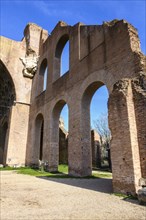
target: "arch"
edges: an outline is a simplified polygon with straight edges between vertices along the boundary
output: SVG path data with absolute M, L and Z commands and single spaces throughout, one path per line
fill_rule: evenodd
M 57 80 L 58 78 L 64 74 L 66 74 L 61 71 L 61 58 L 62 58 L 61 56 L 66 44 L 67 44 L 68 41 L 69 43 L 69 36 L 70 35 L 66 34 L 62 36 L 59 40 L 55 49 L 54 65 L 53 77 L 53 81 Z M 68 67 L 69 67 L 69 44 L 68 47 L 68 54 L 66 54 L 67 56 L 65 57 L 68 57 Z
M 92 146 L 91 144 L 92 150 L 92 164 L 93 168 L 96 167 L 101 168 L 106 167 L 107 169 L 111 169 L 110 150 L 110 141 L 111 137 L 108 122 L 108 102 L 109 94 L 106 86 L 104 85 L 99 88 L 96 91 L 92 97 L 90 107 L 90 117 L 92 132 L 91 138 Z
M 99 84 L 99 86 L 97 85 L 97 89 L 95 87 L 95 93 L 100 86 L 105 85 L 107 89 L 109 94 L 112 92 L 113 88 L 113 80 L 112 76 L 110 76 L 110 80 L 109 81 L 108 72 L 106 70 L 102 69 L 101 70 L 95 71 L 91 74 L 90 74 L 85 78 L 84 79 L 82 83 L 82 86 L 80 88 L 79 95 L 82 97 L 86 90 L 92 85 L 97 84 Z M 94 96 L 94 91 L 93 94 Z
M 61 63 L 60 72 L 60 76 L 62 76 L 69 71 L 69 40 L 68 40 L 65 45 L 62 52 L 61 57 Z
M 0 121 L 3 118 L 8 117 L 10 110 L 11 106 L 13 105 L 15 100 L 16 100 L 16 96 L 15 87 L 11 76 L 6 67 L 3 63 L 4 62 L 0 61 Z
M 84 160 L 89 161 L 90 173 L 92 169 L 92 156 L 91 139 L 91 135 L 90 118 L 90 106 L 92 98 L 94 94 L 98 89 L 104 85 L 104 83 L 100 81 L 98 81 L 91 83 L 84 91 L 83 96 L 82 94 L 81 105 L 81 126 L 82 142 L 87 149 L 88 147 L 88 152 L 90 152 L 86 155 L 88 158 Z
M 6 164 L 5 163 L 7 151 L 7 137 L 8 123 L 10 120 L 11 107 L 14 105 L 14 101 L 16 100 L 16 95 L 14 83 L 12 78 L 9 72 L 3 62 L 0 59 L 0 163 Z
M 38 86 L 38 95 L 47 89 L 47 85 L 48 71 L 48 65 L 46 57 L 41 63 L 39 71 L 39 75 Z
M 36 118 L 35 121 L 35 135 L 34 139 L 35 137 L 34 146 L 34 153 L 35 157 L 34 157 L 35 159 L 34 164 L 38 165 L 40 159 L 42 162 L 43 158 L 43 141 L 44 133 L 43 135 L 44 131 L 44 118 L 42 114 L 40 113 L 39 113 Z
M 52 125 L 53 123 L 52 128 L 52 141 L 58 142 L 59 138 L 58 140 L 59 135 L 58 137 L 59 127 L 59 119 L 61 111 L 65 105 L 67 103 L 63 100 L 59 100 L 61 101 L 58 101 L 54 107 L 53 111 L 52 112 Z
M 9 66 L 8 67 L 7 63 L 5 59 L 1 59 L 0 57 L 0 70 L 3 70 L 4 73 L 5 71 L 5 73 L 10 80 L 12 84 L 15 91 L 15 94 L 17 94 L 17 92 L 15 88 L 15 77 L 13 77 L 13 74 L 11 74 Z M 2 72 L 1 73 L 0 77 L 1 75 L 2 77 Z
M 104 85 L 104 83 L 100 81 L 95 81 L 97 82 L 93 82 L 89 85 L 88 86 L 84 91 L 83 93 L 82 100 L 82 104 L 84 105 L 85 104 L 90 105 L 91 100 L 94 94 L 97 90 L 99 88 Z
M 55 56 L 56 58 L 60 58 L 62 51 L 65 45 L 69 39 L 69 35 L 67 34 L 66 34 L 62 36 L 58 41 L 55 52 Z
M 82 120 L 83 128 L 87 126 L 88 127 L 90 127 L 90 106 L 91 100 L 94 94 L 97 90 L 99 88 L 104 85 L 103 82 L 99 81 L 95 82 L 94 82 L 89 85 L 85 90 L 82 97 L 81 107 L 82 111 Z M 87 134 L 84 134 L 86 135 L 84 136 L 89 135 L 90 131 L 86 130 Z
M 59 119 L 59 164 L 68 164 L 68 108 L 67 104 L 65 104 L 61 111 Z
M 52 161 L 50 166 L 53 171 L 57 171 L 58 170 L 59 160 L 59 125 L 60 121 L 59 120 L 61 112 L 63 108 L 67 103 L 63 100 L 59 100 L 55 105 L 52 111 L 52 115 L 51 120 L 52 120 L 51 127 L 52 128 L 51 131 L 51 144 L 52 142 L 51 147 L 52 157 Z

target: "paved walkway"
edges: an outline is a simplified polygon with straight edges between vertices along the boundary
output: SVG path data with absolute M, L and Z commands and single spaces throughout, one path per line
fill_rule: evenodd
M 55 178 L 49 179 L 40 177 L 34 177 L 26 175 L 16 174 L 16 171 L 1 171 L 0 176 L 1 174 L 1 220 L 71 220 L 139 220 L 146 220 L 146 207 L 139 205 L 137 201 L 133 200 L 126 201 L 119 197 L 112 195 L 112 184 L 111 179 L 53 179 Z

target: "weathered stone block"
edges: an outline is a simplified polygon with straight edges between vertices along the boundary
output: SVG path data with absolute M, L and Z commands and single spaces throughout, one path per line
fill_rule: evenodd
M 144 188 L 138 190 L 138 199 L 140 204 L 142 205 L 146 205 L 146 187 L 142 187 Z

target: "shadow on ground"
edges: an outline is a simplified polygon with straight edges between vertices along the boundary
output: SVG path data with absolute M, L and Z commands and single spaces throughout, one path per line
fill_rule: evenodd
M 112 179 L 101 178 L 95 179 L 87 179 L 81 178 L 83 179 L 65 178 L 50 178 L 43 176 L 38 176 L 37 178 L 43 179 L 49 181 L 55 182 L 57 183 L 64 184 L 72 186 L 77 187 L 84 189 L 90 190 L 102 193 L 106 193 L 109 194 L 114 195 L 113 192 L 112 183 Z M 139 203 L 137 199 L 133 199 L 129 197 L 126 198 L 122 197 L 121 196 L 121 200 L 135 204 L 139 205 Z
M 49 178 L 41 176 L 36 177 L 38 178 L 45 179 L 45 180 L 50 181 L 57 182 L 57 183 L 70 185 L 72 186 L 86 189 L 100 192 L 105 193 L 111 194 L 113 192 L 112 185 L 112 179 L 101 178 L 100 180 L 100 178 L 96 179 L 83 179 L 85 178 L 80 179 L 76 178 L 78 179 L 70 178 L 58 178 L 60 179 L 54 178 Z

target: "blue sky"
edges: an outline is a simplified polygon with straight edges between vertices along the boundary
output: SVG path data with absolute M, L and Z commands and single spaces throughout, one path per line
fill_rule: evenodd
M 25 27 L 28 22 L 34 22 L 51 32 L 59 20 L 63 20 L 69 24 L 72 25 L 80 21 L 86 24 L 102 24 L 103 21 L 109 21 L 113 19 L 125 19 L 135 26 L 138 30 L 142 46 L 142 50 L 146 52 L 145 40 L 146 31 L 144 30 L 146 25 L 146 20 L 145 16 L 146 10 L 146 4 L 145 0 L 123 0 L 115 1 L 117 0 L 110 1 L 106 0 L 100 1 L 92 1 L 94 0 L 86 1 L 87 0 L 81 1 L 60 1 L 55 1 L 24 0 L 0 0 L 1 8 L 1 35 L 17 40 L 21 40 L 23 36 L 23 31 Z
M 111 1 L 107 0 L 99 1 L 92 1 L 94 0 L 86 1 L 87 0 L 81 1 L 48 1 L 30 0 L 32 1 L 27 0 L 23 1 L 24 0 L 13 1 L 15 0 L 6 1 L 8 0 L 1 0 L 0 3 L 1 5 L 0 10 L 0 34 L 11 39 L 19 41 L 23 38 L 23 31 L 27 23 L 32 22 L 37 24 L 48 30 L 50 34 L 58 21 L 62 20 L 70 25 L 74 25 L 79 21 L 88 25 L 93 24 L 101 24 L 105 21 L 109 21 L 113 19 L 125 19 L 138 29 L 138 31 L 141 43 L 141 47 L 142 51 L 146 54 L 146 45 L 145 41 L 146 37 L 146 0 L 118 0 L 120 1 L 115 0 Z M 107 111 L 107 102 L 108 94 L 106 89 L 102 88 L 97 91 L 93 98 L 91 105 L 91 122 L 100 115 L 100 113 Z M 67 125 L 67 117 L 65 116 L 67 112 L 67 108 L 65 108 L 62 114 L 65 119 Z

